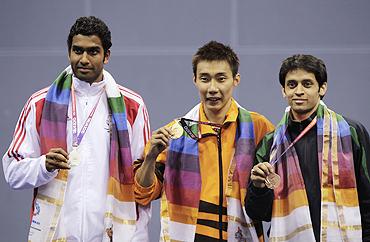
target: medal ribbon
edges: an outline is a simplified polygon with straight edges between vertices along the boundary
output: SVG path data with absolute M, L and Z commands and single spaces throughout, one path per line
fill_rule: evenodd
M 73 140 L 72 147 L 77 148 L 81 142 L 93 117 L 99 102 L 102 95 L 105 90 L 105 88 L 102 90 L 97 101 L 86 120 L 79 134 L 78 132 L 77 119 L 77 118 L 76 97 L 73 83 L 71 86 L 72 107 L 72 130 Z
M 271 162 L 270 163 L 272 166 L 277 163 L 284 154 L 296 143 L 314 126 L 317 122 L 317 117 L 315 117 L 309 124 L 294 140 L 281 154 L 280 156 Z M 285 131 L 286 133 L 286 130 Z
M 209 122 L 197 121 L 185 118 L 181 118 L 180 121 L 181 126 L 182 126 L 185 131 L 191 138 L 195 140 L 199 140 L 201 138 L 201 134 L 199 133 L 198 132 L 198 137 L 194 134 L 190 128 L 186 123 L 185 121 L 187 121 L 197 123 L 203 125 L 207 125 L 212 126 L 217 133 L 219 133 L 219 130 L 221 130 L 222 126 L 223 125 Z

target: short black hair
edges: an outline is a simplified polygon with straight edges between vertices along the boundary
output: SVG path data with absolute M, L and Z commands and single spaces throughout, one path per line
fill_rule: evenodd
M 327 82 L 327 73 L 325 63 L 320 59 L 314 56 L 310 55 L 300 54 L 296 54 L 285 59 L 282 63 L 279 74 L 279 81 L 282 87 L 286 86 L 285 85 L 285 80 L 287 73 L 294 70 L 301 69 L 305 70 L 306 72 L 313 73 L 321 88 L 322 84 Z
M 104 50 L 104 54 L 106 54 L 109 49 L 110 49 L 112 45 L 111 40 L 111 33 L 109 29 L 105 23 L 100 19 L 94 16 L 91 16 L 87 17 L 82 17 L 78 18 L 71 28 L 70 31 L 67 41 L 68 46 L 68 50 L 70 53 L 71 49 L 72 41 L 73 37 L 79 34 L 87 36 L 95 35 L 99 37 L 102 43 L 103 48 Z
M 197 52 L 193 55 L 192 61 L 193 73 L 196 77 L 197 65 L 200 61 L 227 61 L 230 66 L 232 73 L 233 77 L 235 77 L 238 72 L 239 65 L 239 61 L 238 57 L 231 47 L 223 44 L 216 41 L 211 41 L 199 48 Z

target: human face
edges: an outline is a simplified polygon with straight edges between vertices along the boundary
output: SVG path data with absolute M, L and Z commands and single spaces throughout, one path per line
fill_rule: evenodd
M 232 72 L 230 66 L 227 61 L 200 61 L 197 65 L 196 75 L 193 79 L 196 87 L 198 89 L 200 98 L 202 103 L 203 103 L 204 109 L 208 119 L 210 119 L 210 116 L 218 116 L 222 115 L 226 116 L 226 114 L 231 104 L 231 100 L 233 93 L 234 88 L 239 84 L 240 80 L 240 75 L 238 74 L 233 78 Z
M 100 82 L 103 78 L 103 67 L 105 63 L 107 65 L 110 54 L 109 49 L 104 56 L 104 51 L 101 40 L 98 36 L 94 35 L 87 36 L 79 34 L 73 37 L 71 47 L 69 51 L 69 58 L 72 69 L 75 76 L 79 79 L 87 82 L 91 84 L 94 82 Z
M 325 81 L 320 88 L 314 74 L 306 71 L 302 69 L 296 69 L 298 70 L 293 70 L 287 73 L 285 80 L 285 84 L 283 90 L 282 88 L 283 96 L 287 98 L 288 103 L 291 108 L 291 112 L 295 120 L 303 120 L 309 117 L 312 113 L 316 111 L 320 101 L 320 96 L 324 96 L 328 87 Z

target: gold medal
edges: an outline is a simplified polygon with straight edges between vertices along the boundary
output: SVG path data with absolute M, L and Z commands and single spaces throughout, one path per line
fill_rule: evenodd
M 77 147 L 73 147 L 73 148 L 69 155 L 69 163 L 71 166 L 75 166 L 79 165 L 80 161 L 80 159 Z
M 274 173 L 270 173 L 266 178 L 265 182 L 266 186 L 270 189 L 274 189 L 278 187 L 280 182 L 280 176 L 278 174 Z
M 181 137 L 183 133 L 183 129 L 181 125 L 180 125 L 178 121 L 175 121 L 170 128 L 172 133 L 172 134 L 171 138 L 173 139 L 177 139 Z

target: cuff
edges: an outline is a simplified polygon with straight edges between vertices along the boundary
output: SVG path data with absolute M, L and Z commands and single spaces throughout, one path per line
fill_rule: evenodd
M 148 187 L 144 187 L 140 185 L 137 181 L 137 177 L 136 179 L 137 174 L 135 174 L 134 180 L 135 186 L 135 190 L 141 194 L 143 194 L 150 193 L 157 184 L 158 181 L 157 180 L 156 176 L 153 177 L 155 178 L 153 183 L 154 184 L 152 184 Z
M 270 189 L 265 186 L 264 188 L 258 188 L 254 186 L 252 182 L 251 182 L 249 186 L 250 186 L 250 191 L 254 194 L 259 197 L 265 196 L 270 193 L 274 191 Z
M 43 155 L 42 154 L 40 164 L 42 173 L 45 178 L 53 178 L 58 175 L 58 170 L 54 170 L 50 172 L 46 169 L 46 157 L 47 156 Z

